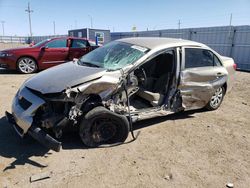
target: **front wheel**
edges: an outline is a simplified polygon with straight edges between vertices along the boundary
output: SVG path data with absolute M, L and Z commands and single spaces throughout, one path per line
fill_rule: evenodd
M 103 107 L 96 107 L 87 113 L 83 119 L 80 125 L 79 133 L 82 141 L 86 146 L 91 147 L 97 147 L 103 144 L 106 144 L 121 143 L 125 141 L 129 133 L 129 123 L 126 117 L 121 115 L 116 114 Z
M 206 106 L 206 109 L 210 110 L 214 110 L 218 109 L 222 102 L 225 94 L 225 90 L 224 87 L 219 87 L 215 92 Z
M 17 67 L 18 71 L 22 73 L 27 74 L 35 73 L 37 70 L 38 69 L 37 64 L 34 59 L 33 59 L 29 57 L 24 57 L 20 58 L 17 62 Z

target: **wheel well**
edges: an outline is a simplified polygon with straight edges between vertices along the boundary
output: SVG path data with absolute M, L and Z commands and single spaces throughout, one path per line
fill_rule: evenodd
M 24 56 L 20 56 L 17 60 L 16 63 L 16 67 L 18 62 L 21 58 L 27 57 L 30 58 L 34 60 L 36 64 L 38 69 L 39 69 L 39 67 L 37 62 L 35 58 L 31 56 L 27 55 L 22 55 Z
M 81 108 L 83 112 L 87 112 L 98 106 L 103 106 L 101 97 L 99 95 L 95 94 L 90 94 L 88 97 L 88 98 L 84 103 Z

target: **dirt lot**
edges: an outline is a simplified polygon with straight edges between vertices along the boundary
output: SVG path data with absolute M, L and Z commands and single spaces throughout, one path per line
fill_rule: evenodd
M 237 187 L 250 187 L 250 181 L 250 73 L 237 72 L 235 87 L 232 92 L 227 94 L 221 108 L 216 111 L 209 112 L 201 110 L 188 112 L 181 114 L 141 122 L 135 125 L 140 134 L 137 140 L 131 143 L 109 148 L 86 149 L 81 143 L 77 133 L 71 133 L 63 138 L 63 149 L 58 153 L 48 150 L 30 138 L 22 139 L 17 136 L 13 129 L 6 121 L 4 117 L 4 110 L 10 110 L 11 101 L 20 85 L 28 76 L 0 70 L 0 84 L 1 88 L 0 101 L 0 187 L 151 187 L 226 187 L 226 183 L 231 182 Z M 50 178 L 32 183 L 29 180 L 32 175 L 43 173 L 50 173 Z M 127 141 L 131 140 L 130 136 Z

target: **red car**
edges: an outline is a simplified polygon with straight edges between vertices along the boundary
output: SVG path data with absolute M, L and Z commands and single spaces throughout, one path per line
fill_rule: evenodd
M 11 49 L 0 51 L 0 67 L 8 69 L 17 70 L 23 73 L 33 73 L 37 71 L 37 70 L 41 70 L 46 69 L 53 66 L 73 60 L 73 58 L 78 58 L 98 47 L 93 45 L 93 42 L 87 40 L 83 38 L 67 37 L 56 38 L 48 39 L 38 43 L 31 47 Z

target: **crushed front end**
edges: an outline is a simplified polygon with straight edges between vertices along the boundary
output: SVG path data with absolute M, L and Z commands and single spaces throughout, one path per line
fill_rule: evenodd
M 62 137 L 63 129 L 72 130 L 77 130 L 82 117 L 90 110 L 97 106 L 103 106 L 102 99 L 99 95 L 92 93 L 95 91 L 103 91 L 103 96 L 109 95 L 110 85 L 100 84 L 82 84 L 81 87 L 72 89 L 68 88 L 61 92 L 53 93 L 47 93 L 43 94 L 39 91 L 29 88 L 24 84 L 19 90 L 13 100 L 11 113 L 6 112 L 6 117 L 13 126 L 17 133 L 22 137 L 27 134 L 31 136 L 46 147 L 55 151 L 59 151 L 62 143 L 56 140 Z M 85 91 L 80 91 L 81 88 Z
M 17 93 L 13 100 L 12 107 L 12 113 L 10 113 L 6 112 L 6 116 L 7 120 L 11 123 L 18 134 L 18 135 L 22 137 L 27 134 L 28 134 L 41 143 L 50 149 L 54 150 L 55 151 L 60 151 L 61 146 L 61 142 L 60 142 L 56 140 L 47 133 L 35 122 L 35 118 L 37 114 L 37 112 L 42 106 L 46 104 L 46 101 L 33 93 L 32 91 L 25 87 L 21 87 L 19 91 Z

